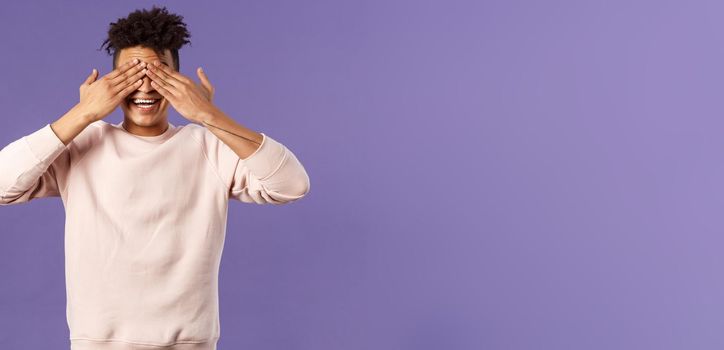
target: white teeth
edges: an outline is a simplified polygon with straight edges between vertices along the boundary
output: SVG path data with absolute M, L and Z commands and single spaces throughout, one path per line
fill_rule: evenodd
M 135 103 L 153 103 L 157 100 L 153 99 L 133 99 L 132 101 Z

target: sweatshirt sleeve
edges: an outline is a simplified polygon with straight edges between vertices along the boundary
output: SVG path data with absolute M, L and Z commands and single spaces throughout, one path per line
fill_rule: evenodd
M 244 159 L 240 158 L 232 149 L 207 129 L 202 127 L 205 132 L 205 140 L 208 158 L 217 168 L 222 179 L 227 185 L 230 199 L 238 200 L 246 203 L 267 204 L 283 204 L 298 200 L 306 195 L 310 189 L 310 179 L 305 169 L 294 153 L 281 143 L 262 132 L 263 138 L 260 146 L 250 155 Z
M 42 128 L 10 143 L 0 150 L 0 205 L 7 205 L 24 203 L 36 198 L 60 196 L 58 181 L 59 176 L 66 173 L 70 166 L 69 149 L 55 133 L 49 123 Z

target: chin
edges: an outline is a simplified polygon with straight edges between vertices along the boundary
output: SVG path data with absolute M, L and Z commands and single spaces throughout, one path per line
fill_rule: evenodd
M 157 124 L 163 117 L 165 110 L 163 103 L 163 99 L 157 101 L 148 107 L 140 107 L 126 99 L 123 111 L 125 116 L 135 124 L 141 126 L 151 126 Z

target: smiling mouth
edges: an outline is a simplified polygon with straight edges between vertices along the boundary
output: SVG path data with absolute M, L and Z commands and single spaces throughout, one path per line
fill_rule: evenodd
M 155 111 L 160 103 L 161 99 L 142 99 L 132 98 L 127 100 L 127 104 L 128 102 L 129 107 L 134 107 L 140 111 Z

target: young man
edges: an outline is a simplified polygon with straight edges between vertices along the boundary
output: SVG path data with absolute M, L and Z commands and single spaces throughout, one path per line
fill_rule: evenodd
M 214 88 L 201 69 L 197 69 L 200 85 L 180 73 L 178 52 L 189 36 L 181 17 L 155 7 L 150 10 L 138 10 L 111 24 L 106 42 L 108 52 L 113 54 L 114 70 L 99 79 L 95 69 L 80 87 L 80 102 L 59 119 L 5 146 L 0 152 L 0 205 L 24 203 L 35 198 L 60 196 L 66 212 L 65 253 L 67 312 L 71 350 L 181 350 L 215 350 L 220 333 L 218 301 L 218 272 L 225 235 L 229 199 L 258 204 L 284 204 L 300 199 L 310 191 L 310 181 L 304 167 L 287 147 L 269 136 L 243 127 L 212 103 Z M 170 105 L 192 123 L 176 127 L 167 121 L 167 110 Z M 120 105 L 125 116 L 122 122 L 113 125 L 102 120 Z

